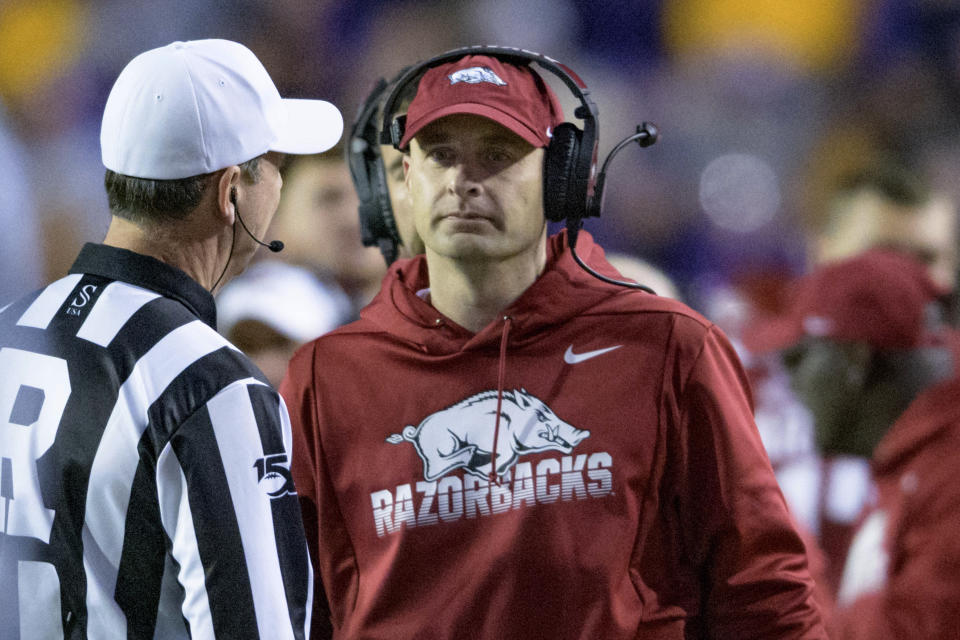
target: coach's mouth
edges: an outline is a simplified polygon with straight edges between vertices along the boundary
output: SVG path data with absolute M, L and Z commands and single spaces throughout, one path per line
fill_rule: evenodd
M 443 214 L 439 218 L 438 222 L 448 221 L 457 224 L 469 224 L 474 225 L 488 223 L 496 227 L 498 226 L 495 217 L 472 211 L 457 211 Z

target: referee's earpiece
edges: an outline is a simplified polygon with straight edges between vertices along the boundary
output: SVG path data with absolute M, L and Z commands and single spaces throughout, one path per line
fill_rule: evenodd
M 236 208 L 237 204 L 236 199 L 237 194 L 236 189 L 235 187 L 231 187 L 229 199 L 230 201 L 234 206 Z

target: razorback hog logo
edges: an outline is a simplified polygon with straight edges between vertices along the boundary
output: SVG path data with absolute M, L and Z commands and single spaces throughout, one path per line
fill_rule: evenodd
M 492 390 L 479 393 L 445 409 L 429 415 L 417 426 L 408 425 L 398 434 L 393 434 L 385 440 L 393 445 L 406 441 L 410 441 L 423 461 L 425 481 L 433 481 L 454 469 L 462 468 L 467 472 L 485 479 L 490 477 L 498 392 Z M 578 429 L 558 418 L 550 408 L 537 398 L 521 389 L 503 392 L 499 433 L 497 441 L 496 462 L 497 475 L 502 475 L 514 466 L 520 456 L 554 449 L 568 454 L 581 442 L 590 435 L 590 431 Z
M 460 70 L 448 75 L 451 85 L 462 82 L 470 84 L 478 84 L 484 82 L 501 86 L 505 86 L 507 83 L 488 67 L 472 67 Z

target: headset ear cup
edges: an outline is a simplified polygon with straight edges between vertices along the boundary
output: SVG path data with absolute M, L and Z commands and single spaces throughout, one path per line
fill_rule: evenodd
M 362 245 L 367 246 L 379 246 L 388 265 L 395 260 L 399 238 L 392 212 L 383 164 L 378 152 L 367 140 L 356 136 L 351 141 L 347 158 L 348 164 L 359 202 L 358 208 Z
M 544 161 L 544 208 L 546 219 L 555 222 L 562 221 L 584 207 L 586 194 L 576 194 L 576 167 L 582 135 L 582 131 L 571 123 L 562 123 L 555 127 L 550 144 L 546 149 Z

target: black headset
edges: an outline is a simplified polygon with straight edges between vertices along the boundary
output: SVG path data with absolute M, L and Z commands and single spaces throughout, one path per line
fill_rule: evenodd
M 377 118 L 379 106 L 388 89 L 395 84 L 396 78 L 391 81 L 381 78 L 361 105 L 351 129 L 349 141 L 345 149 L 346 159 L 359 200 L 359 215 L 363 246 L 378 246 L 388 266 L 396 259 L 401 241 L 393 213 L 386 177 L 386 171 L 379 148 L 380 138 Z M 410 69 L 405 68 L 400 75 Z
M 583 121 L 582 129 L 569 122 L 560 123 L 553 130 L 551 140 L 545 151 L 543 171 L 543 197 L 545 217 L 552 222 L 565 221 L 570 248 L 577 263 L 593 275 L 604 281 L 651 291 L 644 286 L 611 279 L 597 273 L 582 262 L 575 252 L 576 239 L 584 218 L 600 216 L 606 167 L 614 155 L 630 142 L 635 141 L 644 147 L 652 145 L 658 137 L 657 128 L 648 122 L 638 126 L 636 133 L 619 143 L 608 156 L 601 172 L 597 174 L 598 139 L 598 110 L 585 83 L 578 75 L 562 63 L 539 53 L 517 48 L 490 46 L 473 46 L 455 49 L 414 65 L 402 72 L 392 83 L 392 89 L 383 104 L 380 144 L 391 144 L 398 149 L 404 134 L 406 115 L 393 117 L 400 97 L 409 83 L 419 80 L 428 69 L 472 55 L 487 55 L 518 66 L 528 66 L 531 62 L 559 77 L 580 103 L 573 115 Z

